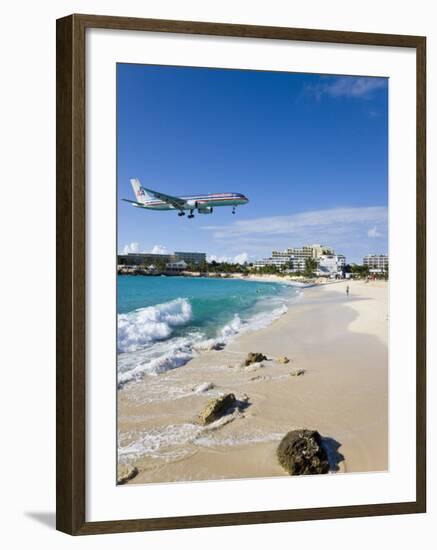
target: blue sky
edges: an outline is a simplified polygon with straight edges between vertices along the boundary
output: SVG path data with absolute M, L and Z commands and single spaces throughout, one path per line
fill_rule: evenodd
M 117 64 L 118 251 L 204 251 L 211 258 L 244 261 L 270 256 L 271 250 L 314 243 L 325 244 L 346 255 L 348 261 L 361 262 L 362 256 L 369 253 L 387 253 L 388 161 L 388 80 L 381 78 L 319 75 L 254 71 Z M 216 208 L 212 215 L 196 215 L 195 219 L 179 218 L 175 211 L 159 212 L 137 209 L 119 199 L 135 199 L 128 179 L 137 177 L 145 187 L 176 195 L 232 191 L 245 194 L 251 201 L 232 215 L 230 208 Z

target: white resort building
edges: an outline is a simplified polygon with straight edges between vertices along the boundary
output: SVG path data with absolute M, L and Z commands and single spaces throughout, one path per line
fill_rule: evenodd
M 382 273 L 388 271 L 389 259 L 387 255 L 380 255 L 373 254 L 363 257 L 363 265 L 368 267 L 371 273 Z
M 331 276 L 341 274 L 346 264 L 346 259 L 344 255 L 340 254 L 335 255 L 331 254 L 329 255 L 323 255 L 319 257 L 318 262 L 317 274 L 320 276 Z
M 182 271 L 187 269 L 188 265 L 184 260 L 179 260 L 181 261 L 170 262 L 166 264 L 166 269 L 170 271 Z
M 306 261 L 311 258 L 317 262 L 317 273 L 324 277 L 341 273 L 346 264 L 346 259 L 344 255 L 340 254 L 336 254 L 332 248 L 319 244 L 313 244 L 300 247 L 289 248 L 283 251 L 273 250 L 270 258 L 266 258 L 255 262 L 253 268 L 258 269 L 267 266 L 273 266 L 291 272 L 304 271 L 306 267 Z

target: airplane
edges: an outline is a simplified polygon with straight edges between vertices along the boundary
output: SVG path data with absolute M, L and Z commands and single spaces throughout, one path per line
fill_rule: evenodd
M 228 206 L 232 206 L 232 212 L 234 215 L 236 206 L 243 205 L 249 202 L 248 198 L 244 195 L 240 193 L 222 193 L 176 197 L 142 187 L 139 180 L 135 178 L 130 180 L 135 196 L 137 200 L 121 199 L 136 207 L 153 210 L 178 210 L 178 216 L 185 216 L 185 211 L 189 211 L 188 218 L 194 218 L 193 212 L 197 209 L 198 214 L 212 214 L 215 207 Z

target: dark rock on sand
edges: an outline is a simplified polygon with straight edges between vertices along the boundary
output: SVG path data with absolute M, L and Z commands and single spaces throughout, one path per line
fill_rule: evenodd
M 122 464 L 118 466 L 117 473 L 117 484 L 120 485 L 125 484 L 132 479 L 137 476 L 139 472 L 137 467 L 126 464 Z
M 267 357 L 261 353 L 257 352 L 249 352 L 244 362 L 244 366 L 248 366 L 252 364 L 253 363 L 260 363 L 265 360 L 267 360 Z
M 281 441 L 277 449 L 277 457 L 280 464 L 290 475 L 299 475 L 326 474 L 329 470 L 329 463 L 327 454 L 322 445 L 322 439 L 320 435 L 317 431 L 302 429 L 288 432 Z
M 220 351 L 224 349 L 226 345 L 224 342 L 223 342 L 217 341 L 219 342 L 213 342 L 215 343 L 211 346 L 211 350 Z
M 225 414 L 226 414 L 228 410 L 237 407 L 237 401 L 235 395 L 231 393 L 229 393 L 209 401 L 203 410 L 199 415 L 199 423 L 205 425 L 215 421 Z

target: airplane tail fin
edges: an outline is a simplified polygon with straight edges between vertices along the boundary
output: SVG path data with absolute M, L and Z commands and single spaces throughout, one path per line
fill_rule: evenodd
M 136 178 L 130 180 L 134 193 L 136 198 L 139 203 L 145 203 L 150 200 L 152 200 L 156 198 L 151 195 L 141 186 L 140 181 Z

